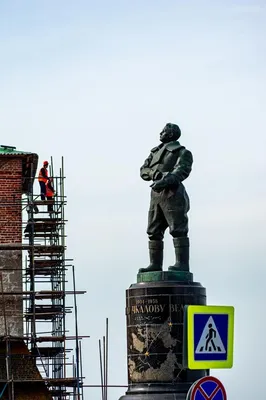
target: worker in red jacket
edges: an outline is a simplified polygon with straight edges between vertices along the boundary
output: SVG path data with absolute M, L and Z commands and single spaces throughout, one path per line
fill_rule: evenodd
M 40 169 L 38 179 L 40 185 L 41 195 L 41 200 L 45 200 L 46 196 L 46 184 L 49 180 L 48 171 L 48 161 L 44 161 L 43 163 L 43 167 Z

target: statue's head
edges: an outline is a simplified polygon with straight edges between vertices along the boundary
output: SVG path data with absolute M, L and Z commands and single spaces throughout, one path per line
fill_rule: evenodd
M 170 123 L 167 123 L 163 129 L 160 134 L 160 141 L 164 143 L 171 142 L 169 141 L 174 141 L 178 140 L 181 135 L 181 131 L 178 125 Z

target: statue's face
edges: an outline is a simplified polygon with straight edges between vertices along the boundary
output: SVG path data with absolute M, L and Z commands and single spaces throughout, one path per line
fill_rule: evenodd
M 170 128 L 166 126 L 165 126 L 161 132 L 160 135 L 160 140 L 162 143 L 166 143 L 172 141 L 173 139 L 173 134 Z

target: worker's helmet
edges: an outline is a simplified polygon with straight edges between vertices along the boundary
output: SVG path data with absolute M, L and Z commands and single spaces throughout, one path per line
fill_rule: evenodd
M 44 165 L 48 165 L 49 164 L 48 161 L 44 161 L 43 164 Z

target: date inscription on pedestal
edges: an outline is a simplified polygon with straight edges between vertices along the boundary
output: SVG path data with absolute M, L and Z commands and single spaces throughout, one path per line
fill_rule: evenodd
M 183 319 L 184 305 L 179 303 L 180 299 L 179 296 L 156 296 L 140 298 L 136 297 L 128 298 L 126 312 L 128 320 L 128 325 L 154 323 L 158 324 L 163 323 L 170 318 L 171 321 L 177 323 L 182 323 Z

